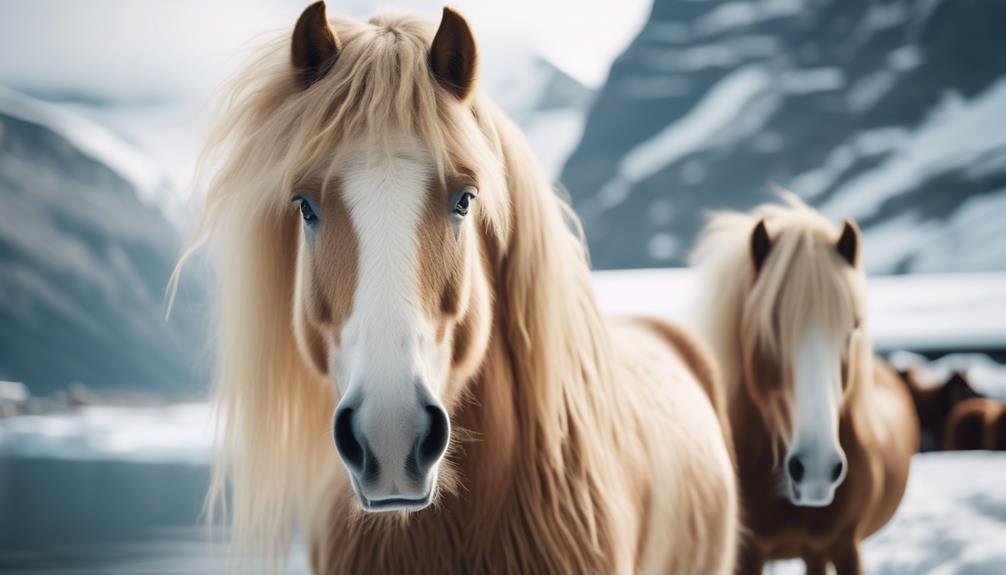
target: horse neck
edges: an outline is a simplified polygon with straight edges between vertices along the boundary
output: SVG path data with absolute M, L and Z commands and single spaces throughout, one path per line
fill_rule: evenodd
M 729 395 L 727 408 L 735 446 L 736 456 L 740 464 L 746 461 L 766 461 L 774 465 L 774 460 L 778 454 L 773 452 L 773 443 L 774 439 L 761 413 L 750 394 L 746 381 L 742 380 L 736 382 L 736 389 Z

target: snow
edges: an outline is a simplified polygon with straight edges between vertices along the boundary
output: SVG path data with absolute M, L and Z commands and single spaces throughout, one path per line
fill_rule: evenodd
M 844 72 L 840 68 L 832 67 L 824 67 L 820 68 L 791 70 L 782 74 L 779 80 L 781 89 L 790 94 L 806 94 L 815 92 L 832 91 L 842 88 L 845 84 Z
M 883 352 L 904 349 L 943 351 L 985 349 L 1002 349 L 1006 341 L 1006 274 L 983 273 L 870 277 L 868 281 L 869 328 L 875 347 Z M 639 270 L 598 271 L 594 273 L 594 284 L 602 309 L 608 313 L 626 315 L 655 315 L 686 322 L 694 320 L 691 309 L 698 287 L 695 272 L 687 269 L 651 269 Z
M 874 214 L 885 200 L 908 191 L 939 174 L 968 166 L 984 154 L 1006 147 L 1006 130 L 996 129 L 1006 113 L 1006 79 L 1002 79 L 969 102 L 951 94 L 945 96 L 930 117 L 891 157 L 876 168 L 853 178 L 834 192 L 833 199 L 823 206 L 822 211 L 829 215 L 864 219 Z
M 907 490 L 897 514 L 886 526 L 866 541 L 861 550 L 866 571 L 875 575 L 944 575 L 961 574 L 990 575 L 1006 573 L 1006 490 L 1001 488 L 1006 476 L 1006 453 L 976 452 L 921 453 L 913 458 Z M 803 574 L 803 565 L 796 560 L 771 564 L 765 572 L 777 575 Z
M 796 14 L 805 7 L 803 0 L 762 0 L 757 2 L 743 1 L 724 2 L 703 16 L 695 26 L 696 32 L 701 35 L 710 35 L 723 33 L 738 28 L 751 26 L 768 20 L 782 18 Z
M 716 68 L 732 68 L 743 62 L 775 55 L 779 50 L 778 40 L 774 37 L 762 35 L 749 35 L 706 44 L 695 44 L 687 47 L 655 51 L 647 54 L 650 65 L 656 69 L 666 72 L 686 72 Z
M 872 108 L 888 93 L 895 87 L 897 75 L 890 70 L 882 68 L 873 72 L 858 80 L 850 89 L 847 98 L 849 106 L 852 110 L 858 113 L 864 113 Z
M 930 360 L 924 356 L 906 351 L 899 351 L 891 354 L 890 359 L 891 364 L 900 370 L 914 369 L 916 381 L 924 387 L 936 387 L 945 383 L 955 374 L 961 374 L 973 389 L 983 395 L 1006 401 L 1006 367 L 983 354 L 969 353 L 948 354 L 935 360 Z
M 624 201 L 634 184 L 646 179 L 677 159 L 705 148 L 719 131 L 727 129 L 741 114 L 750 111 L 745 109 L 748 103 L 758 95 L 770 87 L 771 77 L 765 69 L 759 66 L 749 66 L 733 72 L 714 86 L 705 97 L 687 115 L 666 127 L 650 139 L 630 150 L 618 165 L 616 177 L 606 183 L 598 193 L 598 199 L 603 206 L 612 207 Z
M 112 460 L 142 462 L 208 463 L 213 437 L 212 411 L 207 403 L 182 403 L 155 407 L 117 406 L 86 406 L 70 412 L 39 415 L 25 415 L 0 419 L 0 456 L 37 457 L 76 460 Z
M 558 181 L 564 162 L 579 141 L 585 122 L 584 109 L 565 108 L 556 110 L 543 111 L 533 114 L 522 126 L 525 136 L 528 140 L 537 158 L 548 175 Z
M 28 122 L 44 126 L 61 135 L 84 153 L 105 164 L 136 187 L 142 200 L 149 202 L 154 201 L 156 192 L 164 177 L 160 170 L 135 148 L 126 143 L 107 129 L 74 114 L 69 113 L 57 106 L 45 103 L 0 86 L 0 112 Z
M 887 153 L 896 149 L 908 141 L 910 134 L 906 129 L 899 127 L 882 127 L 858 132 L 845 143 L 832 150 L 824 163 L 819 167 L 795 176 L 791 182 L 792 189 L 805 199 L 814 198 L 828 189 L 851 167 L 860 160 Z
M 942 271 L 951 267 L 959 271 L 978 271 L 998 268 L 1006 258 L 1006 244 L 1003 240 L 1003 224 L 1006 220 L 1006 188 L 995 192 L 970 198 L 959 206 L 947 219 L 938 232 L 925 235 L 915 247 L 918 251 L 912 261 L 908 271 L 915 273 Z

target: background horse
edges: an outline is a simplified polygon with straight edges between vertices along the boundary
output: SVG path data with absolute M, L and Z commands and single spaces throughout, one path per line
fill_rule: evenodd
M 732 213 L 715 214 L 702 236 L 695 259 L 703 268 L 703 292 L 710 294 L 699 319 L 723 372 L 730 419 L 735 442 L 745 523 L 751 534 L 742 546 L 741 572 L 760 573 L 766 559 L 803 557 L 809 574 L 824 573 L 830 561 L 840 574 L 860 572 L 859 542 L 885 524 L 895 512 L 905 489 L 911 455 L 918 449 L 919 427 L 910 394 L 894 370 L 874 358 L 867 334 L 865 279 L 860 262 L 860 239 L 856 226 L 847 220 L 840 234 L 821 216 L 790 195 L 787 206 L 762 206 L 752 215 Z
M 735 479 L 713 401 L 704 392 L 712 372 L 688 338 L 667 339 L 673 328 L 645 322 L 605 322 L 597 310 L 582 242 L 519 131 L 476 86 L 477 54 L 472 32 L 460 15 L 445 8 L 440 26 L 410 15 L 382 14 L 366 22 L 327 18 L 323 2 L 304 11 L 290 41 L 277 42 L 237 79 L 203 163 L 211 179 L 199 238 L 221 245 L 218 400 L 226 415 L 210 501 L 229 486 L 234 540 L 248 549 L 281 554 L 294 523 L 303 527 L 315 572 L 726 573 L 733 567 L 736 513 Z
M 953 409 L 949 417 L 945 442 L 945 450 L 975 450 L 1006 451 L 1006 403 L 993 399 L 981 397 L 976 397 L 959 402 Z
M 899 374 L 907 385 L 914 401 L 921 431 L 920 451 L 938 451 L 946 448 L 949 431 L 948 423 L 956 406 L 979 395 L 969 384 L 963 374 L 955 373 L 942 383 L 927 385 L 921 381 L 915 368 L 911 367 Z

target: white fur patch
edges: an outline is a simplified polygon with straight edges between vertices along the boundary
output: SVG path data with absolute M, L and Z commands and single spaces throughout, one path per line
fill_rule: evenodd
M 350 215 L 359 246 L 358 277 L 351 314 L 343 327 L 341 349 L 335 351 L 339 371 L 333 372 L 342 393 L 362 402 L 357 414 L 357 423 L 379 461 L 404 465 L 419 429 L 425 425 L 426 417 L 417 386 L 424 386 L 432 398 L 436 398 L 446 374 L 445 364 L 449 364 L 449 348 L 436 343 L 434 326 L 423 310 L 420 281 L 418 233 L 426 210 L 431 179 L 435 176 L 434 165 L 416 141 L 391 151 L 357 152 L 346 156 L 341 172 L 343 199 Z M 394 493 L 403 487 L 396 480 L 397 474 L 387 463 L 375 491 Z
M 798 456 L 804 469 L 803 480 L 796 486 L 790 484 L 788 494 L 794 503 L 806 505 L 828 505 L 834 496 L 834 489 L 841 480 L 836 481 L 833 477 L 835 465 L 840 462 L 845 466 L 845 457 L 839 442 L 839 410 L 842 391 L 841 383 L 842 335 L 828 334 L 818 321 L 810 320 L 797 344 L 793 368 L 794 398 L 794 433 L 787 457 Z

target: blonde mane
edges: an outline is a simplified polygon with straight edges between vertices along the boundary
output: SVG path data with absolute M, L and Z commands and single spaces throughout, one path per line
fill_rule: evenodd
M 783 447 L 789 443 L 792 427 L 792 401 L 790 368 L 803 318 L 815 316 L 830 330 L 854 331 L 844 358 L 848 370 L 846 397 L 870 380 L 872 352 L 866 333 L 865 276 L 859 263 L 852 267 L 835 249 L 839 233 L 831 223 L 792 194 L 783 193 L 784 204 L 765 204 L 748 213 L 724 212 L 712 214 L 693 255 L 693 264 L 699 266 L 702 285 L 717 287 L 705 291 L 707 298 L 699 305 L 701 321 L 699 326 L 717 358 L 730 401 L 747 389 L 769 427 Z M 772 243 L 771 250 L 761 269 L 756 271 L 751 253 L 751 236 L 757 222 L 764 220 Z M 779 379 L 775 381 L 758 381 L 758 367 L 765 367 L 765 357 L 771 357 L 776 374 L 761 374 L 761 379 Z
M 343 473 L 332 444 L 330 419 L 336 400 L 330 383 L 313 374 L 298 352 L 291 326 L 296 236 L 288 202 L 299 182 L 320 170 L 327 176 L 334 150 L 347 141 L 361 139 L 380 144 L 387 134 L 414 134 L 429 148 L 441 176 L 468 167 L 478 170 L 483 237 L 495 292 L 493 338 L 472 394 L 512 388 L 512 405 L 498 405 L 477 396 L 483 410 L 513 413 L 508 422 L 519 456 L 497 475 L 513 474 L 520 487 L 482 496 L 496 501 L 519 492 L 525 499 L 513 502 L 516 512 L 534 516 L 538 541 L 517 520 L 504 531 L 514 552 L 505 566 L 521 571 L 522 562 L 549 552 L 554 572 L 586 572 L 610 559 L 611 517 L 620 514 L 604 496 L 619 479 L 613 460 L 600 450 L 629 440 L 615 429 L 627 410 L 613 389 L 608 335 L 594 300 L 584 247 L 565 221 L 568 210 L 556 196 L 519 130 L 477 89 L 463 107 L 439 88 L 428 70 L 428 50 L 436 27 L 413 15 L 383 14 L 363 23 L 341 17 L 329 20 L 342 44 L 336 69 L 306 89 L 297 85 L 289 61 L 289 40 L 275 40 L 233 82 L 199 166 L 208 183 L 203 215 L 194 241 L 178 266 L 203 242 L 219 247 L 219 328 L 216 398 L 223 415 L 208 507 L 215 510 L 227 497 L 232 539 L 243 553 L 257 549 L 266 559 L 285 556 L 294 526 L 329 525 L 336 474 Z M 453 444 L 448 456 L 457 460 L 458 445 Z M 490 488 L 468 483 L 471 491 Z M 564 525 L 548 524 L 560 516 Z

